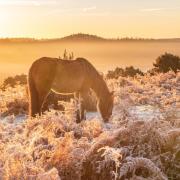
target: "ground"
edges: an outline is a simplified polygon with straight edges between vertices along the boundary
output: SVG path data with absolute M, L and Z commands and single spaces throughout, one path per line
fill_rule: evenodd
M 0 111 L 1 115 L 0 128 L 0 179 L 50 179 L 54 180 L 63 179 L 67 180 L 76 179 L 90 180 L 113 179 L 180 179 L 180 110 L 180 73 L 169 72 L 165 74 L 139 76 L 135 78 L 120 78 L 116 80 L 108 80 L 107 82 L 109 89 L 114 91 L 115 99 L 113 113 L 112 117 L 108 123 L 104 123 L 98 112 L 87 112 L 87 121 L 83 121 L 79 124 L 76 123 L 76 111 L 78 104 L 73 100 L 67 103 L 62 104 L 66 107 L 64 112 L 52 110 L 41 117 L 29 118 L 26 114 L 25 107 L 27 100 L 25 87 L 21 86 L 14 88 L 9 88 L 5 91 L 0 91 Z M 12 112 L 16 112 L 14 116 Z

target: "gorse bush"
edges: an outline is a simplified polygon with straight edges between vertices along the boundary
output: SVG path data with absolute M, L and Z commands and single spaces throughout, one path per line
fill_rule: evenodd
M 125 77 L 128 76 L 133 77 L 137 75 L 144 75 L 144 74 L 138 67 L 137 69 L 132 66 L 128 66 L 130 67 L 126 67 L 124 71 L 124 75 Z
M 9 86 L 10 87 L 15 87 L 15 85 L 20 84 L 18 85 L 23 85 L 27 84 L 27 75 L 23 74 L 21 75 L 17 75 L 13 77 L 9 77 L 4 80 L 2 87 L 4 89 Z
M 178 72 L 176 71 L 180 70 L 180 57 L 174 55 L 169 53 L 166 53 L 162 55 L 157 58 L 155 63 L 152 65 L 154 66 L 156 71 L 158 72 L 162 72 L 165 73 L 171 70 L 175 71 L 173 72 Z
M 105 76 L 109 79 L 113 79 L 113 78 L 117 79 L 119 76 L 126 77 L 128 76 L 133 77 L 137 75 L 144 75 L 144 74 L 140 69 L 136 69 L 132 66 L 128 66 L 130 67 L 126 67 L 125 69 L 117 67 L 114 71 L 108 71 L 107 76 Z

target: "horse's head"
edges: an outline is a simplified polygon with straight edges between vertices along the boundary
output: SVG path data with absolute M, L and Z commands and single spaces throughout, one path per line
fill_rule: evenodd
M 108 122 L 108 121 L 112 114 L 113 106 L 113 101 L 114 99 L 113 92 L 111 93 L 109 93 L 109 95 L 99 99 L 98 104 L 98 108 L 104 121 L 107 122 Z

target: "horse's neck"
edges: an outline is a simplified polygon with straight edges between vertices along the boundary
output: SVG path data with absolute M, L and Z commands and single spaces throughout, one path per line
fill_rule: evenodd
M 92 82 L 92 87 L 91 87 L 94 92 L 95 92 L 98 99 L 103 98 L 107 98 L 105 97 L 109 96 L 109 91 L 107 86 L 105 82 L 99 74 L 98 76 L 97 76 L 92 79 L 93 83 Z

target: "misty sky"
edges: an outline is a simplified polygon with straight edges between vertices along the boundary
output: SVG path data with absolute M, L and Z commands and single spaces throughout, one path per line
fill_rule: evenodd
M 82 32 L 83 33 L 95 34 L 106 37 L 135 37 L 158 38 L 165 38 L 180 37 L 180 0 L 102 0 L 30 0 L 0 0 L 0 37 L 24 37 L 47 38 L 52 38 L 65 36 L 74 33 Z

